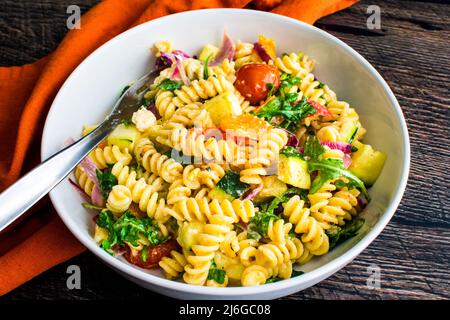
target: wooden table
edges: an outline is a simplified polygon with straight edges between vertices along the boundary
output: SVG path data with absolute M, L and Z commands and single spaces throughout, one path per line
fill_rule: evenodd
M 444 1 L 396 1 L 392 0 L 374 1 L 362 1 L 351 8 L 322 19 L 315 24 L 343 40 L 363 55 L 383 76 L 396 94 L 408 124 L 411 141 L 412 163 L 408 187 L 399 208 L 391 222 L 378 238 L 360 255 L 351 263 L 331 277 L 313 287 L 284 298 L 289 299 L 433 299 L 450 298 L 450 257 L 449 146 L 450 28 L 450 6 Z M 70 4 L 78 4 L 83 12 L 92 6 L 97 0 L 3 0 L 0 4 L 0 65 L 19 65 L 32 62 L 54 50 L 65 33 L 66 8 Z M 109 299 L 113 298 L 128 299 L 154 298 L 160 296 L 137 286 L 121 277 L 104 265 L 90 253 L 87 252 L 42 274 L 4 297 L 6 299 Z M 68 290 L 66 286 L 66 268 L 72 264 L 80 265 L 82 273 L 82 290 Z M 381 9 L 381 30 L 367 30 L 367 6 L 376 3 Z M 371 263 L 381 267 L 381 289 L 370 289 L 366 286 L 367 268 Z

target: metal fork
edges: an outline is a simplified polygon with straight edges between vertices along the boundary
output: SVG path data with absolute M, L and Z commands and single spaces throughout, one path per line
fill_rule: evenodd
M 0 232 L 19 217 L 27 210 L 51 190 L 68 175 L 83 158 L 92 150 L 124 119 L 130 119 L 134 111 L 139 108 L 139 104 L 145 91 L 145 86 L 152 83 L 157 74 L 157 71 L 152 71 L 141 78 L 123 93 L 106 119 L 93 131 L 76 142 L 53 155 L 8 188 L 0 194 Z

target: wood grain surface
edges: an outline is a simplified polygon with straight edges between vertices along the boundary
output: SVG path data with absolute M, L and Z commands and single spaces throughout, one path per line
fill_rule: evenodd
M 450 251 L 449 156 L 450 96 L 450 6 L 447 1 L 403 1 L 393 0 L 373 1 L 362 1 L 346 10 L 319 20 L 316 25 L 344 41 L 363 55 L 381 73 L 393 90 L 398 99 L 404 113 L 410 133 L 412 161 L 408 187 L 401 203 L 393 219 L 379 237 L 360 255 L 351 263 L 332 276 L 313 287 L 284 298 L 291 299 L 450 299 Z M 78 4 L 84 12 L 95 4 L 97 0 L 1 0 L 0 5 L 0 65 L 7 66 L 33 62 L 54 50 L 67 31 L 65 26 L 67 5 Z M 144 299 L 164 297 L 139 287 L 121 277 L 104 265 L 90 253 L 87 252 L 63 264 L 55 267 L 6 295 L 3 299 Z M 69 291 L 66 286 L 66 267 L 73 264 L 80 266 L 82 274 L 82 289 Z M 381 30 L 368 30 L 366 26 L 367 15 L 366 10 L 371 3 L 381 7 Z M 368 276 L 367 267 L 373 263 L 381 268 L 381 289 L 368 289 L 366 283 Z

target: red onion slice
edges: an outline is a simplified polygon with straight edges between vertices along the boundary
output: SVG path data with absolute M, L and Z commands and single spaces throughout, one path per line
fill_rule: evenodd
M 266 49 L 258 42 L 255 42 L 254 45 L 254 50 L 261 59 L 262 60 L 265 62 L 270 62 L 268 61 L 273 60 L 271 56 L 267 53 Z
M 325 107 L 319 104 L 318 102 L 308 99 L 308 103 L 312 105 L 316 110 L 316 113 L 313 114 L 308 117 L 319 115 L 329 117 L 333 116 L 332 115 L 330 111 Z
M 184 58 L 191 58 L 191 56 L 183 51 L 181 50 L 175 50 L 171 52 L 173 53 L 172 54 L 183 57 Z
M 90 198 L 89 196 L 76 182 L 69 178 L 69 182 L 80 194 L 81 195 L 86 199 L 90 200 Z
M 210 66 L 217 66 L 221 64 L 226 58 L 230 61 L 234 58 L 235 50 L 235 45 L 231 38 L 230 38 L 226 32 L 224 32 L 223 38 L 222 45 L 218 53 L 214 59 L 214 60 L 209 63 Z
M 92 201 L 92 205 L 93 204 L 97 206 L 103 207 L 104 205 L 104 200 L 102 195 L 97 185 L 95 185 L 92 191 L 91 197 Z
M 285 131 L 288 135 L 288 140 L 286 146 L 288 146 L 297 147 L 299 143 L 299 140 L 295 134 L 286 129 L 282 128 L 279 128 Z
M 336 149 L 341 151 L 347 154 L 351 153 L 352 147 L 352 145 L 348 143 L 342 142 L 341 142 L 322 141 L 320 143 L 325 146 L 329 147 L 331 149 Z
M 259 186 L 251 190 L 250 191 L 243 199 L 244 200 L 254 200 L 254 199 L 259 193 L 262 189 L 263 188 L 262 185 L 259 185 Z
M 351 156 L 348 154 L 344 154 L 343 161 L 344 168 L 346 169 L 351 165 L 352 161 Z

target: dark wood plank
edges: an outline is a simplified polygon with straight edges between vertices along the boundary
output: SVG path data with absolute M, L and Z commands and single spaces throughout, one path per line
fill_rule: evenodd
M 375 3 L 382 9 L 381 21 L 382 29 L 370 31 L 366 27 L 366 8 L 374 2 L 364 0 L 352 7 L 336 14 L 320 19 L 316 25 L 343 40 L 359 52 L 380 71 L 398 98 L 408 124 L 411 140 L 412 160 L 409 184 L 401 204 L 393 219 L 380 236 L 354 261 L 331 277 L 313 287 L 285 298 L 286 299 L 437 299 L 450 298 L 450 276 L 448 270 L 450 263 L 450 236 L 449 171 L 449 135 L 450 115 L 449 111 L 450 53 L 450 7 L 445 0 L 423 1 L 407 1 L 383 0 Z M 84 12 L 98 0 L 57 0 L 21 1 L 5 0 L 0 3 L 0 65 L 18 65 L 31 62 L 49 53 L 55 48 L 66 32 L 65 22 L 67 4 L 78 4 Z M 70 299 L 153 299 L 162 297 L 137 286 L 118 275 L 100 262 L 91 253 L 85 253 L 64 264 L 57 266 L 7 295 L 4 299 L 53 299 L 57 298 Z M 66 286 L 66 269 L 69 264 L 80 265 L 82 272 L 82 290 L 68 290 Z M 372 290 L 367 288 L 367 267 L 373 263 L 381 267 L 381 289 Z

